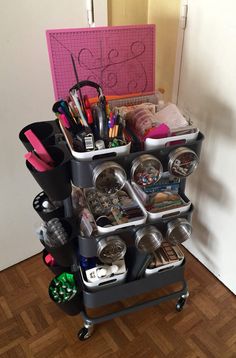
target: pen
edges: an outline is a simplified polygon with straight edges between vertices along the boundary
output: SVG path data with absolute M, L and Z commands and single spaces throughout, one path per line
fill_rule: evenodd
M 58 117 L 61 121 L 64 127 L 68 129 L 70 128 L 70 125 L 65 115 L 64 114 L 60 114 L 58 111 Z
M 78 109 L 80 117 L 81 117 L 82 123 L 84 127 L 88 127 L 88 124 L 81 109 L 78 99 L 76 90 L 74 89 L 70 91 L 70 94 L 72 97 L 77 109 Z

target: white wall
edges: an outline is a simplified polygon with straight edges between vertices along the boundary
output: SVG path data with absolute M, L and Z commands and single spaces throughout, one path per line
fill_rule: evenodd
M 188 114 L 205 134 L 206 138 L 203 144 L 203 151 L 199 168 L 191 178 L 188 188 L 189 195 L 196 207 L 193 224 L 194 231 L 192 239 L 186 245 L 189 250 L 231 290 L 236 294 L 236 281 L 235 277 L 236 267 L 235 253 L 236 249 L 235 229 L 236 219 L 236 187 L 235 183 L 236 175 L 235 163 L 236 153 L 236 64 L 236 24 L 235 20 L 236 4 L 235 0 L 228 0 L 224 2 L 218 2 L 211 0 L 189 0 L 188 17 L 184 43 L 183 62 L 180 85 L 180 91 L 178 104 Z
M 0 269 L 3 269 L 40 251 L 42 247 L 37 241 L 34 234 L 35 227 L 40 223 L 40 219 L 32 210 L 32 200 L 41 190 L 25 167 L 23 156 L 26 151 L 18 139 L 18 133 L 23 127 L 31 122 L 54 119 L 51 109 L 54 102 L 54 97 L 47 50 L 45 33 L 45 29 L 87 27 L 87 18 L 85 6 L 85 1 L 71 0 L 22 0 L 8 1 L 0 0 L 0 12 L 1 16 L 0 29 L 0 110 L 1 119 L 0 142 L 0 163 L 1 167 L 0 186 L 0 225 L 1 230 L 0 243 Z M 106 25 L 107 19 L 106 0 L 99 0 L 99 6 L 96 6 L 96 25 Z

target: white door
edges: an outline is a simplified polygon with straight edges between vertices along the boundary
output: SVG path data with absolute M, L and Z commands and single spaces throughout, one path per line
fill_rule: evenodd
M 25 167 L 23 156 L 25 151 L 18 138 L 19 131 L 30 122 L 54 119 L 51 109 L 54 98 L 46 41 L 45 31 L 46 29 L 87 27 L 86 0 L 81 1 L 75 0 L 46 0 L 36 1 L 28 0 L 6 1 L 0 0 L 1 21 L 0 26 L 0 52 L 1 56 L 0 67 L 0 121 L 1 125 L 0 134 L 0 227 L 1 231 L 0 238 L 0 270 L 27 258 L 41 251 L 42 247 L 37 240 L 34 233 L 36 226 L 40 223 L 40 219 L 34 212 L 32 206 L 33 199 L 41 190 Z M 95 25 L 107 25 L 107 0 L 96 0 L 95 7 Z
M 192 240 L 185 246 L 232 291 L 236 294 L 236 281 L 235 277 L 236 267 L 235 255 L 236 251 L 236 236 L 235 232 L 236 218 L 236 170 L 235 166 L 236 160 L 236 48 L 236 0 L 221 1 L 209 0 L 188 0 L 188 14 L 184 40 L 182 65 L 178 101 L 179 107 L 192 118 L 206 136 L 203 147 L 200 167 L 190 180 L 188 191 L 189 196 L 195 204 L 195 212 L 193 224 L 194 230 Z

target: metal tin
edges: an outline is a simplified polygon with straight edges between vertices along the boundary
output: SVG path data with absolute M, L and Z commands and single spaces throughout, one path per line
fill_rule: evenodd
M 126 173 L 124 169 L 118 164 L 112 161 L 108 161 L 103 163 L 96 166 L 93 170 L 93 183 L 95 188 L 100 192 L 106 194 L 114 194 L 116 193 L 123 188 L 127 179 Z
M 149 154 L 144 154 L 134 159 L 133 163 L 132 161 L 131 174 L 131 179 L 138 185 L 143 188 L 148 186 L 153 185 L 161 178 L 163 172 L 163 168 L 161 162 L 155 157 Z
M 150 225 L 142 228 L 137 231 L 136 234 L 135 244 L 137 248 L 141 251 L 151 253 L 155 251 L 160 247 L 163 240 L 163 237 L 161 232 L 154 226 Z
M 178 219 L 168 222 L 167 227 L 166 239 L 172 244 L 177 244 L 181 243 L 185 241 L 191 237 L 192 229 L 192 227 L 190 223 L 184 218 L 178 218 Z
M 118 260 L 121 260 L 124 256 L 126 252 L 126 244 L 119 236 L 115 235 L 103 238 L 98 242 L 97 247 L 97 255 L 101 262 L 109 264 Z
M 171 174 L 177 177 L 186 177 L 190 175 L 197 167 L 199 162 L 199 158 L 195 152 L 186 147 L 180 147 L 169 153 L 169 156 L 168 169 Z

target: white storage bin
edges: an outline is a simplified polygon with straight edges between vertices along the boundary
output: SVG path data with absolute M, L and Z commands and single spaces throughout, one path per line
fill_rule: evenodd
M 91 291 L 96 291 L 107 288 L 108 287 L 116 285 L 121 284 L 125 281 L 127 273 L 127 270 L 126 272 L 122 274 L 118 274 L 111 277 L 102 279 L 94 283 L 93 283 L 86 281 L 85 276 L 85 274 L 83 273 L 81 268 L 80 267 L 81 275 L 82 279 L 84 284 L 90 292 Z
M 125 156 L 129 154 L 130 153 L 131 143 L 122 146 L 103 149 L 93 151 L 85 152 L 79 152 L 74 150 L 72 144 L 72 139 L 70 134 L 68 130 L 62 125 L 60 121 L 59 121 L 61 129 L 63 133 L 69 148 L 73 157 L 78 160 L 83 161 L 91 161 L 95 159 L 99 156 L 99 157 L 103 156 L 109 158 L 109 153 L 111 158 L 114 157 Z
M 159 139 L 147 138 L 144 143 L 144 149 L 147 151 L 162 148 L 173 145 L 178 144 L 183 145 L 187 143 L 189 143 L 193 141 L 197 138 L 199 131 L 196 127 L 192 133 L 182 134 Z
M 145 271 L 145 276 L 149 276 L 155 273 L 173 269 L 174 268 L 179 266 L 183 263 L 184 259 L 184 255 L 178 245 L 173 245 L 172 248 L 179 260 L 174 262 L 169 262 L 165 260 L 163 260 L 163 264 L 155 268 L 151 269 L 152 268 L 147 268 Z
M 135 226 L 140 225 L 145 223 L 147 219 L 147 213 L 145 209 L 142 204 L 140 206 L 140 202 L 134 192 L 129 182 L 126 181 L 124 186 L 122 190 L 125 190 L 130 196 L 132 198 L 136 201 L 142 212 L 143 216 L 143 217 L 137 220 L 133 220 L 126 223 L 118 224 L 119 225 L 114 225 L 107 227 L 102 227 L 98 225 L 97 224 L 98 233 L 100 234 L 111 233 L 119 229 L 131 226 Z M 91 189 L 90 187 L 90 189 L 84 189 L 85 195 L 86 198 L 86 192 Z
M 135 197 L 139 204 L 146 213 L 149 222 L 154 222 L 159 219 L 159 220 L 164 219 L 176 217 L 181 213 L 187 212 L 190 208 L 191 204 L 191 201 L 183 194 L 179 194 L 184 203 L 183 205 L 176 208 L 165 209 L 165 210 L 154 213 L 151 212 L 146 209 L 138 192 L 135 188 L 138 186 L 134 185 L 133 189 Z

